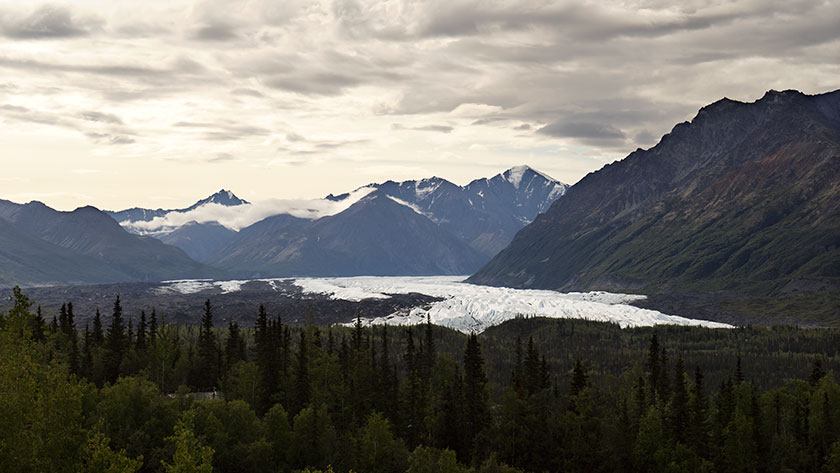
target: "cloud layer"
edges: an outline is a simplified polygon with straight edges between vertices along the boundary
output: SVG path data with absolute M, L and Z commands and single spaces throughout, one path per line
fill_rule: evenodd
M 355 190 L 345 198 L 338 201 L 326 199 L 272 199 L 235 206 L 226 206 L 214 203 L 205 204 L 187 212 L 169 212 L 163 217 L 156 217 L 150 221 L 140 221 L 132 223 L 120 223 L 134 233 L 145 234 L 167 232 L 190 222 L 203 223 L 216 222 L 230 229 L 238 231 L 268 217 L 281 214 L 287 214 L 298 218 L 309 219 L 315 219 L 336 214 L 342 212 L 374 190 L 375 189 L 366 187 Z
M 526 162 L 569 183 L 638 147 L 649 147 L 676 123 L 690 118 L 699 107 L 723 97 L 754 101 L 768 89 L 796 88 L 813 94 L 840 88 L 840 6 L 834 0 L 760 0 L 667 2 L 654 0 L 588 2 L 578 1 L 437 0 L 427 1 L 298 0 L 196 1 L 149 2 L 142 8 L 127 0 L 49 3 L 0 1 L 0 143 L 12 164 L 3 172 L 11 177 L 30 177 L 33 165 L 45 170 L 41 189 L 12 183 L 1 197 L 83 191 L 90 202 L 52 200 L 58 208 L 91 203 L 105 207 L 152 206 L 188 202 L 214 188 L 227 187 L 261 198 L 321 195 L 336 188 L 352 189 L 368 182 L 439 175 L 461 183 Z M 71 184 L 59 178 L 76 168 L 101 170 Z

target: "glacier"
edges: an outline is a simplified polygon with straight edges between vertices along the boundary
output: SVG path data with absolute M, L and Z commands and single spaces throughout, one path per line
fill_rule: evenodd
M 491 326 L 519 317 L 574 318 L 615 323 L 623 328 L 665 324 L 702 326 L 713 328 L 732 328 L 731 325 L 711 321 L 691 319 L 633 306 L 628 303 L 644 299 L 643 295 L 622 294 L 597 291 L 582 293 L 577 292 L 565 293 L 548 290 L 533 290 L 473 285 L 464 282 L 465 276 L 394 277 L 363 276 L 331 278 L 297 278 L 292 281 L 305 293 L 325 295 L 334 299 L 357 301 L 367 298 L 388 298 L 390 294 L 419 293 L 444 299 L 427 305 L 396 312 L 385 317 L 362 320 L 366 324 L 412 325 L 424 322 L 427 316 L 432 323 L 464 332 L 481 332 Z
M 727 324 L 666 314 L 653 310 L 640 308 L 629 304 L 646 299 L 644 295 L 613 293 L 600 291 L 563 293 L 550 290 L 517 289 L 476 285 L 464 282 L 466 276 L 359 276 L 355 277 L 311 277 L 255 279 L 266 284 L 274 291 L 278 290 L 277 282 L 290 283 L 298 287 L 303 294 L 318 295 L 338 300 L 359 301 L 366 299 L 387 299 L 396 294 L 418 293 L 441 299 L 437 302 L 400 310 L 384 317 L 361 319 L 365 325 L 410 325 L 422 323 L 428 319 L 433 323 L 467 333 L 479 333 L 490 327 L 511 319 L 526 317 L 570 318 L 616 323 L 622 328 L 659 325 L 688 325 L 715 328 L 733 328 Z M 161 293 L 172 292 L 191 294 L 209 290 L 219 291 L 223 294 L 240 291 L 247 280 L 214 281 L 210 280 L 174 280 L 163 282 L 156 290 Z

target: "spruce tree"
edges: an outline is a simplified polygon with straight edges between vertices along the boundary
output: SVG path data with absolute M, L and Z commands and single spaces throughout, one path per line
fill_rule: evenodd
M 125 341 L 125 333 L 122 315 L 122 309 L 119 295 L 117 295 L 114 304 L 111 322 L 105 340 L 105 352 L 103 356 L 103 365 L 104 377 L 106 382 L 115 383 L 120 373 L 120 367 L 125 351 L 126 346 Z
M 513 390 L 520 396 L 524 396 L 525 392 L 524 373 L 522 346 L 521 336 L 517 335 L 515 342 L 515 346 L 514 353 L 515 357 L 514 364 L 514 368 L 512 372 L 510 384 Z
M 135 336 L 133 326 L 133 318 L 129 317 L 127 326 L 126 341 L 126 351 L 128 352 L 134 341 Z
M 100 312 L 98 308 L 97 308 L 94 316 L 91 336 L 91 340 L 93 345 L 98 347 L 103 345 L 104 341 L 104 335 Z
M 470 450 L 472 456 L 475 449 L 474 441 L 477 435 L 488 425 L 489 415 L 488 393 L 486 389 L 487 377 L 484 368 L 484 361 L 476 334 L 472 333 L 468 338 L 464 354 L 464 435 L 464 446 Z
M 225 344 L 225 363 L 228 371 L 236 362 L 245 360 L 245 343 L 240 331 L 237 323 L 229 321 L 228 333 L 228 337 Z
M 655 402 L 656 397 L 659 391 L 660 371 L 661 371 L 660 358 L 660 348 L 658 340 L 657 333 L 654 331 L 651 337 L 648 354 L 647 366 L 650 374 L 648 384 L 651 390 L 651 402 Z
M 149 322 L 148 343 L 150 345 L 154 345 L 157 339 L 158 325 L 156 311 L 157 310 L 153 307 Z
M 423 375 L 424 379 L 428 380 L 437 357 L 434 336 L 433 329 L 429 314 L 427 314 L 426 322 L 424 328 L 424 358 Z
M 679 355 L 676 362 L 675 367 L 673 387 L 673 393 L 671 398 L 670 415 L 670 423 L 674 439 L 681 443 L 685 443 L 687 438 L 686 431 L 689 425 L 688 402 L 688 395 L 684 377 L 684 372 L 683 357 Z
M 691 435 L 690 442 L 695 451 L 702 456 L 707 453 L 708 445 L 708 426 L 707 417 L 708 401 L 704 391 L 704 377 L 699 366 L 696 366 L 694 378 L 693 397 L 693 401 L 691 409 L 691 418 L 690 429 Z
M 67 303 L 62 303 L 59 311 L 58 322 L 59 331 L 69 337 L 70 331 L 68 318 L 67 313 Z
M 742 368 L 742 363 L 740 354 L 738 353 L 736 363 L 735 380 L 735 384 L 738 385 L 744 382 L 745 379 Z
M 589 378 L 583 365 L 580 359 L 576 359 L 572 374 L 572 378 L 570 386 L 570 393 L 572 396 L 576 396 L 582 392 L 585 388 L 589 386 Z
M 822 362 L 820 358 L 816 358 L 813 363 L 811 373 L 809 377 L 809 384 L 814 388 L 819 382 L 826 374 L 822 367 Z
M 306 330 L 300 330 L 300 339 L 298 347 L 298 351 L 296 356 L 295 373 L 295 395 L 294 404 L 296 408 L 294 412 L 297 413 L 308 405 L 310 400 L 309 360 L 306 334 Z
M 141 310 L 140 318 L 138 323 L 137 330 L 135 346 L 138 351 L 142 351 L 146 349 L 147 343 L 147 330 L 146 315 L 144 310 Z
M 80 367 L 80 375 L 88 379 L 92 379 L 93 369 L 93 360 L 91 342 L 91 335 L 88 324 L 86 324 L 83 339 L 83 349 Z
M 534 346 L 533 337 L 529 337 L 524 366 L 524 378 L 525 390 L 528 395 L 533 395 L 542 389 L 543 385 L 539 354 Z
M 212 309 L 209 298 L 207 299 L 204 306 L 204 313 L 202 317 L 197 349 L 198 351 L 198 359 L 199 379 L 197 380 L 198 388 L 207 391 L 214 389 L 217 385 L 219 377 L 218 352 L 217 344 L 213 329 L 213 320 Z
M 31 329 L 32 339 L 37 342 L 43 341 L 45 337 L 44 336 L 45 322 L 42 313 L 41 307 L 42 306 L 38 305 L 35 316 L 32 318 Z

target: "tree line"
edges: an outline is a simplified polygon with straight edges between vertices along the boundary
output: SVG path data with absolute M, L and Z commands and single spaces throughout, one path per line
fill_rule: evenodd
M 82 331 L 76 325 L 72 304 L 66 303 L 49 323 L 19 289 L 14 292 L 14 308 L 0 317 L 0 410 L 7 419 L 0 424 L 0 471 L 308 471 L 409 472 L 622 471 L 819 472 L 840 470 L 840 389 L 830 373 L 834 355 L 810 356 L 803 376 L 776 380 L 772 387 L 752 374 L 765 372 L 744 360 L 758 360 L 760 365 L 788 357 L 779 350 L 758 355 L 753 348 L 784 334 L 788 348 L 807 340 L 833 340 L 836 332 L 800 332 L 793 328 L 721 332 L 665 327 L 635 331 L 580 321 L 515 320 L 481 334 L 462 335 L 427 323 L 411 327 L 346 327 L 290 326 L 258 307 L 254 327 L 214 327 L 212 303 L 206 302 L 200 327 L 171 327 L 154 309 L 127 323 L 117 297 L 107 321 L 98 313 Z M 734 335 L 759 339 L 743 346 L 746 356 L 716 361 L 707 340 Z M 618 349 L 587 358 L 557 352 L 563 344 L 582 355 L 591 354 L 592 336 Z M 609 373 L 610 359 L 630 353 L 634 359 L 617 372 Z

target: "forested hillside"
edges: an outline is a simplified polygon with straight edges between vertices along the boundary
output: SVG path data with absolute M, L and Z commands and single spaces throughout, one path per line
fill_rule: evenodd
M 201 327 L 174 327 L 156 310 L 127 317 L 117 297 L 109 314 L 99 314 L 84 328 L 76 327 L 72 303 L 64 304 L 55 320 L 44 321 L 40 309 L 16 289 L 13 307 L 0 321 L 0 471 L 280 471 L 323 470 L 368 472 L 659 471 L 836 471 L 840 464 L 840 388 L 831 374 L 839 367 L 840 330 L 802 330 L 790 327 L 723 329 L 668 327 L 623 330 L 613 325 L 574 320 L 518 319 L 488 330 L 479 336 L 462 334 L 428 324 L 412 327 L 289 327 L 259 308 L 255 327 L 213 328 L 213 307 L 207 300 Z

